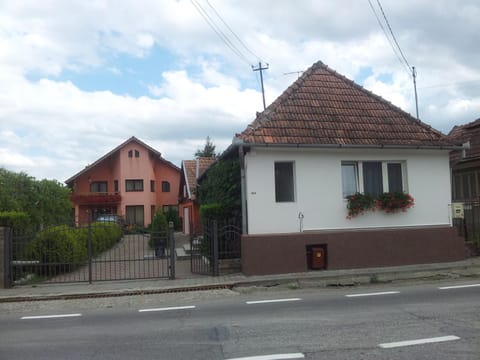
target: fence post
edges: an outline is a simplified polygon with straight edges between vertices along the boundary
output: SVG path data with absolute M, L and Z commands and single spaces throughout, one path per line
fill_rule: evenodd
M 218 277 L 219 273 L 219 260 L 218 239 L 218 224 L 217 220 L 213 220 L 213 275 Z
M 12 243 L 12 232 L 10 228 L 4 227 L 0 227 L 0 288 L 9 288 L 12 286 L 11 265 L 10 267 L 11 255 L 11 251 L 10 246 Z
M 169 221 L 168 226 L 168 232 L 167 234 L 169 247 L 170 265 L 170 274 L 169 278 L 173 280 L 174 278 L 175 280 L 175 256 L 176 258 L 175 249 L 174 229 L 174 225 L 173 221 Z
M 92 284 L 92 243 L 91 238 L 92 234 L 91 223 L 91 214 L 89 211 L 88 216 L 88 232 L 87 241 L 88 261 L 88 274 L 89 284 Z

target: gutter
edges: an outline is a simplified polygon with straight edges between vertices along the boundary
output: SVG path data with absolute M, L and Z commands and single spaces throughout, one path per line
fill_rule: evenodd
M 393 149 L 434 150 L 461 150 L 465 148 L 465 144 L 459 145 L 451 144 L 453 145 L 387 145 L 383 144 L 379 145 L 337 144 L 306 144 L 264 143 L 247 143 L 240 139 L 235 138 L 231 146 L 232 147 L 238 146 L 265 147 L 297 148 L 330 149 Z M 229 147 L 226 151 L 230 150 L 230 147 Z

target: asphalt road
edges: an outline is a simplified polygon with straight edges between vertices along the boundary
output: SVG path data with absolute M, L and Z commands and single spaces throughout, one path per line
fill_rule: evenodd
M 427 359 L 444 360 L 459 359 L 478 360 L 480 356 L 480 282 L 432 283 L 416 285 L 391 285 L 333 289 L 296 289 L 277 291 L 257 291 L 244 293 L 224 292 L 203 292 L 174 295 L 164 295 L 70 301 L 53 301 L 4 305 L 0 303 L 0 359 L 265 359 Z

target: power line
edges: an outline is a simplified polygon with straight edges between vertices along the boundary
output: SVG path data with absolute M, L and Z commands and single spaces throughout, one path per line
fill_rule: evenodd
M 195 0 L 191 0 L 191 2 L 196 9 L 210 27 L 217 35 L 226 46 L 236 55 L 243 61 L 250 65 L 250 63 L 241 51 L 232 43 L 228 37 L 220 28 L 213 20 L 203 7 Z
M 368 0 L 371 8 L 381 28 L 390 44 L 391 47 L 400 63 L 408 69 L 409 76 L 411 76 L 413 81 L 414 93 L 415 98 L 416 114 L 417 119 L 419 119 L 418 102 L 417 87 L 416 80 L 417 74 L 416 70 L 414 66 L 411 67 L 404 54 L 395 36 L 391 26 L 389 22 L 385 12 L 381 4 L 380 0 L 376 0 L 378 7 L 379 7 L 392 38 L 396 46 L 396 49 L 393 45 L 392 42 L 378 16 L 370 0 Z M 400 55 L 397 54 L 397 49 Z
M 368 0 L 371 9 L 376 18 L 377 21 L 385 36 L 391 47 L 393 52 L 397 58 L 400 63 L 404 66 L 405 65 L 397 51 L 397 50 L 391 40 L 387 33 L 371 1 L 372 0 Z M 410 69 L 408 69 L 408 73 L 410 77 L 411 76 Z
M 211 9 L 213 10 L 216 15 L 222 22 L 225 26 L 237 40 L 247 52 L 248 52 L 256 58 L 260 60 L 262 59 L 250 49 L 241 39 L 233 30 L 223 18 L 216 10 L 211 3 L 207 0 L 206 1 L 206 2 Z
M 404 55 L 399 45 L 395 36 L 388 20 L 382 6 L 380 2 L 380 0 L 377 0 L 377 3 L 381 11 L 386 23 L 388 27 L 392 37 L 400 53 L 402 58 L 404 61 L 407 67 L 410 69 L 411 67 Z

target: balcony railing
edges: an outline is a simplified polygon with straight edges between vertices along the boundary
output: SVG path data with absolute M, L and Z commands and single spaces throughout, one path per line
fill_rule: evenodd
M 82 205 L 89 204 L 111 204 L 120 203 L 121 199 L 121 195 L 117 193 L 95 193 L 89 192 L 91 193 L 75 193 L 70 196 L 71 201 L 76 204 Z

